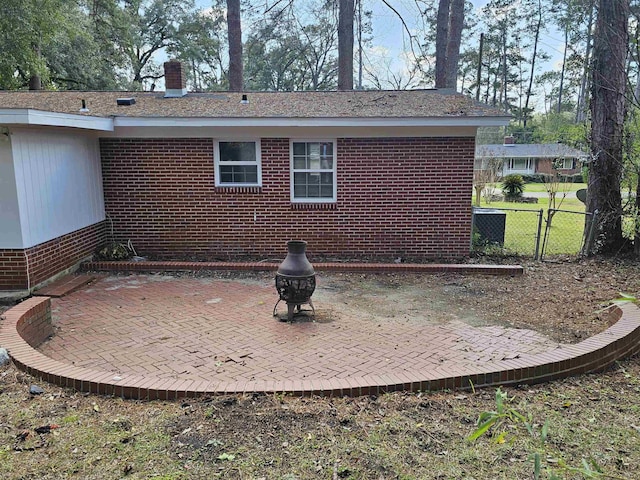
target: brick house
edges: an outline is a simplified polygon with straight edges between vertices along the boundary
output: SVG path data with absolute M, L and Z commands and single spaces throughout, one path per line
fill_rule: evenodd
M 471 227 L 470 193 L 477 127 L 503 125 L 509 121 L 502 113 L 453 92 L 438 90 L 407 91 L 187 93 L 179 61 L 165 63 L 167 92 L 0 92 L 0 289 L 30 289 L 91 255 L 97 246 L 109 240 L 131 241 L 139 254 L 162 258 L 221 259 L 282 258 L 286 241 L 294 237 L 309 241 L 309 257 L 456 258 L 468 256 Z
M 556 161 L 558 172 L 564 175 L 570 175 L 580 173 L 582 164 L 589 155 L 585 153 L 561 143 L 539 144 L 515 144 L 513 136 L 506 136 L 503 144 L 476 145 L 476 169 L 482 169 L 485 164 L 492 160 L 500 161 L 502 167 L 500 171 L 502 176 L 513 174 L 529 175 L 553 173 L 553 166 Z

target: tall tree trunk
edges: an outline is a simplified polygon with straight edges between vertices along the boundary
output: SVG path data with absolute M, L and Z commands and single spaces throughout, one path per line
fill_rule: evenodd
M 451 0 L 439 0 L 436 28 L 436 43 L 435 86 L 437 88 L 446 88 L 447 84 L 447 65 L 446 58 L 449 33 L 450 4 Z
M 538 0 L 538 15 L 535 30 L 533 50 L 531 61 L 531 65 L 529 81 L 525 96 L 525 103 L 523 113 L 523 127 L 526 129 L 529 116 L 529 104 L 532 93 L 536 62 L 540 31 L 542 26 L 542 7 L 541 0 Z
M 465 0 L 451 0 L 448 36 L 446 47 L 446 88 L 457 89 L 457 84 L 458 66 L 460 54 L 461 35 L 464 25 L 464 12 Z
M 339 0 L 338 37 L 338 90 L 353 90 L 353 58 L 354 30 L 353 26 L 354 20 L 354 0 Z
M 558 95 L 557 114 L 561 113 L 562 109 L 562 105 L 564 85 L 564 81 L 566 66 L 566 61 L 568 46 L 568 32 L 569 28 L 568 23 L 565 27 L 565 37 L 563 57 L 560 79 L 559 91 Z
M 587 201 L 587 209 L 590 213 L 598 209 L 598 250 L 602 253 L 617 253 L 624 243 L 621 226 L 622 210 L 620 187 L 622 170 L 623 132 L 625 113 L 625 94 L 627 77 L 625 69 L 628 41 L 629 0 L 599 0 L 599 4 L 593 50 L 591 114 L 592 119 L 591 140 L 592 161 L 590 165 Z
M 483 52 L 484 37 L 484 33 L 481 33 L 480 36 L 477 72 L 477 82 L 476 97 L 476 101 L 479 101 L 480 99 L 481 80 L 482 74 Z
M 593 16 L 595 5 L 595 0 L 591 0 L 589 7 L 589 12 L 587 30 L 586 48 L 581 81 L 578 98 L 576 112 L 576 122 L 583 122 L 586 118 L 586 103 L 587 93 L 589 89 L 589 78 L 590 80 L 589 65 L 591 60 L 592 40 Z
M 229 91 L 242 91 L 243 87 L 243 70 L 242 47 L 242 35 L 240 13 L 240 0 L 227 0 L 227 19 L 228 31 L 229 53 L 229 69 L 228 73 L 229 87 Z
M 502 34 L 502 46 L 503 50 L 502 67 L 502 77 L 503 82 L 501 94 L 504 93 L 504 110 L 507 114 L 509 109 L 508 100 L 508 68 L 507 61 L 508 63 L 507 44 L 507 29 L 506 24 Z
M 362 0 L 357 0 L 358 10 L 358 72 L 358 76 L 357 89 L 362 91 L 363 87 L 363 47 L 362 32 L 363 28 L 362 11 Z

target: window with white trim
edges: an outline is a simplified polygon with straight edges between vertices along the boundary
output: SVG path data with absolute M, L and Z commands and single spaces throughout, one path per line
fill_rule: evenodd
M 563 169 L 570 170 L 574 168 L 574 160 L 570 158 L 562 158 L 558 159 L 558 169 Z
M 221 141 L 215 141 L 214 155 L 215 165 L 215 186 L 261 186 L 260 141 Z
M 303 203 L 326 202 L 335 202 L 337 189 L 336 182 L 336 144 L 335 140 L 321 141 L 291 141 L 291 201 Z
M 508 161 L 508 168 L 512 170 L 530 170 L 532 167 L 532 158 L 510 158 Z

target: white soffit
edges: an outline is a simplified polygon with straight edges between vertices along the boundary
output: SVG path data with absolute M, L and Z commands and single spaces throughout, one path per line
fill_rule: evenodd
M 86 129 L 88 130 L 113 131 L 114 127 L 112 118 L 97 117 L 93 116 L 62 113 L 29 109 L 0 109 L 0 124 L 9 125 L 28 125 L 66 127 Z

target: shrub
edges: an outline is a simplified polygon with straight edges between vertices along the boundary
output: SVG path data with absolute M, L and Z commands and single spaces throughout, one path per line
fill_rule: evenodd
M 512 201 L 521 197 L 524 191 L 524 187 L 525 183 L 521 175 L 517 174 L 512 174 L 505 176 L 502 180 L 502 190 L 505 196 L 505 200 Z
M 121 260 L 129 259 L 134 253 L 126 246 L 120 243 L 114 242 L 110 242 L 98 248 L 96 252 L 98 259 L 110 261 Z
M 543 175 L 541 174 L 523 174 L 522 177 L 525 183 L 543 183 Z
M 587 165 L 583 165 L 581 171 L 581 178 L 582 182 L 588 184 L 589 170 Z

